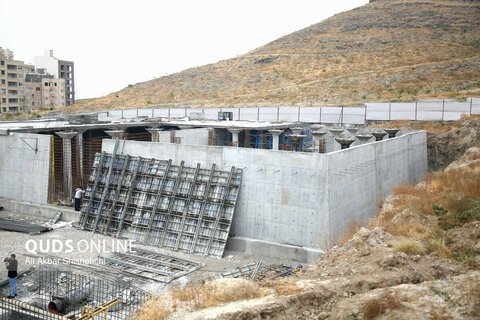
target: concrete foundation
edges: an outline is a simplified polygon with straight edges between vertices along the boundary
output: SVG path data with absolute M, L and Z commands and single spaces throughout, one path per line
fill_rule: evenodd
M 296 246 L 258 239 L 242 237 L 230 237 L 227 243 L 226 250 L 229 250 L 239 252 L 243 252 L 247 254 L 266 256 L 277 259 L 282 259 L 293 261 L 297 261 L 301 263 L 310 264 L 316 261 L 320 256 L 324 254 L 323 250 L 311 248 Z
M 7 212 L 19 215 L 26 216 L 32 216 L 45 218 L 45 221 L 49 221 L 55 216 L 56 212 L 61 211 L 62 213 L 60 220 L 69 222 L 72 221 L 78 221 L 80 216 L 80 212 L 76 212 L 73 208 L 53 205 L 38 204 L 13 200 L 11 199 L 0 198 L 0 206 L 4 207 Z

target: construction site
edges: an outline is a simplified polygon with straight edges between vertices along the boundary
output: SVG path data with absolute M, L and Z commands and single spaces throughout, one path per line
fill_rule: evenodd
M 267 122 L 234 120 L 231 112 L 221 111 L 217 120 L 207 120 L 193 113 L 186 117 L 137 117 L 126 119 L 87 114 L 58 118 L 5 123 L 0 129 L 0 205 L 3 209 L 0 221 L 0 252 L 6 257 L 15 252 L 19 262 L 19 298 L 0 300 L 0 319 L 129 319 L 150 296 L 193 281 L 223 278 L 269 279 L 285 276 L 319 258 L 327 250 L 335 246 L 353 223 L 364 223 L 376 214 L 380 203 L 391 193 L 394 186 L 403 183 L 415 184 L 427 174 L 426 131 L 370 128 L 362 124 L 284 121 Z M 80 211 L 73 211 L 73 197 L 77 188 L 85 189 Z M 1 284 L 2 296 L 7 295 L 8 281 Z

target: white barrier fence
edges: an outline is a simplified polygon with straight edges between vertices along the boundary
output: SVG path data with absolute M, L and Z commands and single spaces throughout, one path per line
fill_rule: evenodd
M 261 107 L 229 108 L 169 108 L 163 107 L 143 109 L 129 109 L 100 112 L 97 118 L 118 118 L 157 117 L 171 119 L 189 117 L 200 114 L 201 118 L 208 120 L 218 120 L 218 112 L 233 112 L 233 120 L 268 122 L 293 122 L 316 123 L 363 124 L 368 120 L 423 120 L 454 121 L 459 119 L 463 115 L 480 114 L 480 98 L 471 98 L 464 102 L 447 100 L 435 101 L 424 101 L 405 103 L 367 103 L 365 107 Z

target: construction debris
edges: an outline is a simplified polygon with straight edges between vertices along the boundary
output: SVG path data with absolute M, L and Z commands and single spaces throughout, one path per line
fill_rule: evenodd
M 62 214 L 62 212 L 61 211 L 57 211 L 55 215 L 51 220 L 49 223 L 51 225 L 53 225 L 57 223 L 57 222 L 60 218 Z
M 294 267 L 290 266 L 280 265 L 266 265 L 260 261 L 258 262 L 253 262 L 224 273 L 221 275 L 225 278 L 240 278 L 252 280 L 261 281 L 265 279 L 274 279 L 278 277 L 284 277 L 289 275 L 296 270 L 300 269 L 301 266 Z
M 133 239 L 140 243 L 166 248 L 172 250 L 211 256 L 221 258 L 227 241 L 242 177 L 242 170 L 232 167 L 230 171 L 217 170 L 214 163 L 210 169 L 201 169 L 198 163 L 195 168 L 185 166 L 183 160 L 179 166 L 172 165 L 172 160 L 167 161 L 122 155 L 117 155 L 115 147 L 113 154 L 98 153 L 95 158 L 92 172 L 84 198 L 80 224 L 83 229 L 114 236 Z
M 38 234 L 42 232 L 46 232 L 52 230 L 52 228 L 46 227 L 39 225 L 24 222 L 0 218 L 0 229 L 8 231 L 12 231 L 33 234 Z
M 112 257 L 100 256 L 109 268 L 113 269 L 133 275 L 161 282 L 168 283 L 178 278 L 188 274 L 200 268 L 202 264 L 196 262 L 178 258 L 137 248 L 133 248 L 133 252 L 129 253 L 123 253 L 117 252 L 113 253 Z

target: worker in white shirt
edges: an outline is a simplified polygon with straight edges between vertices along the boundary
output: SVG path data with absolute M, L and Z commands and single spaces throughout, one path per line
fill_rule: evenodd
M 82 197 L 85 192 L 86 191 L 81 188 L 77 188 L 75 194 L 75 211 L 80 211 L 80 206 Z

